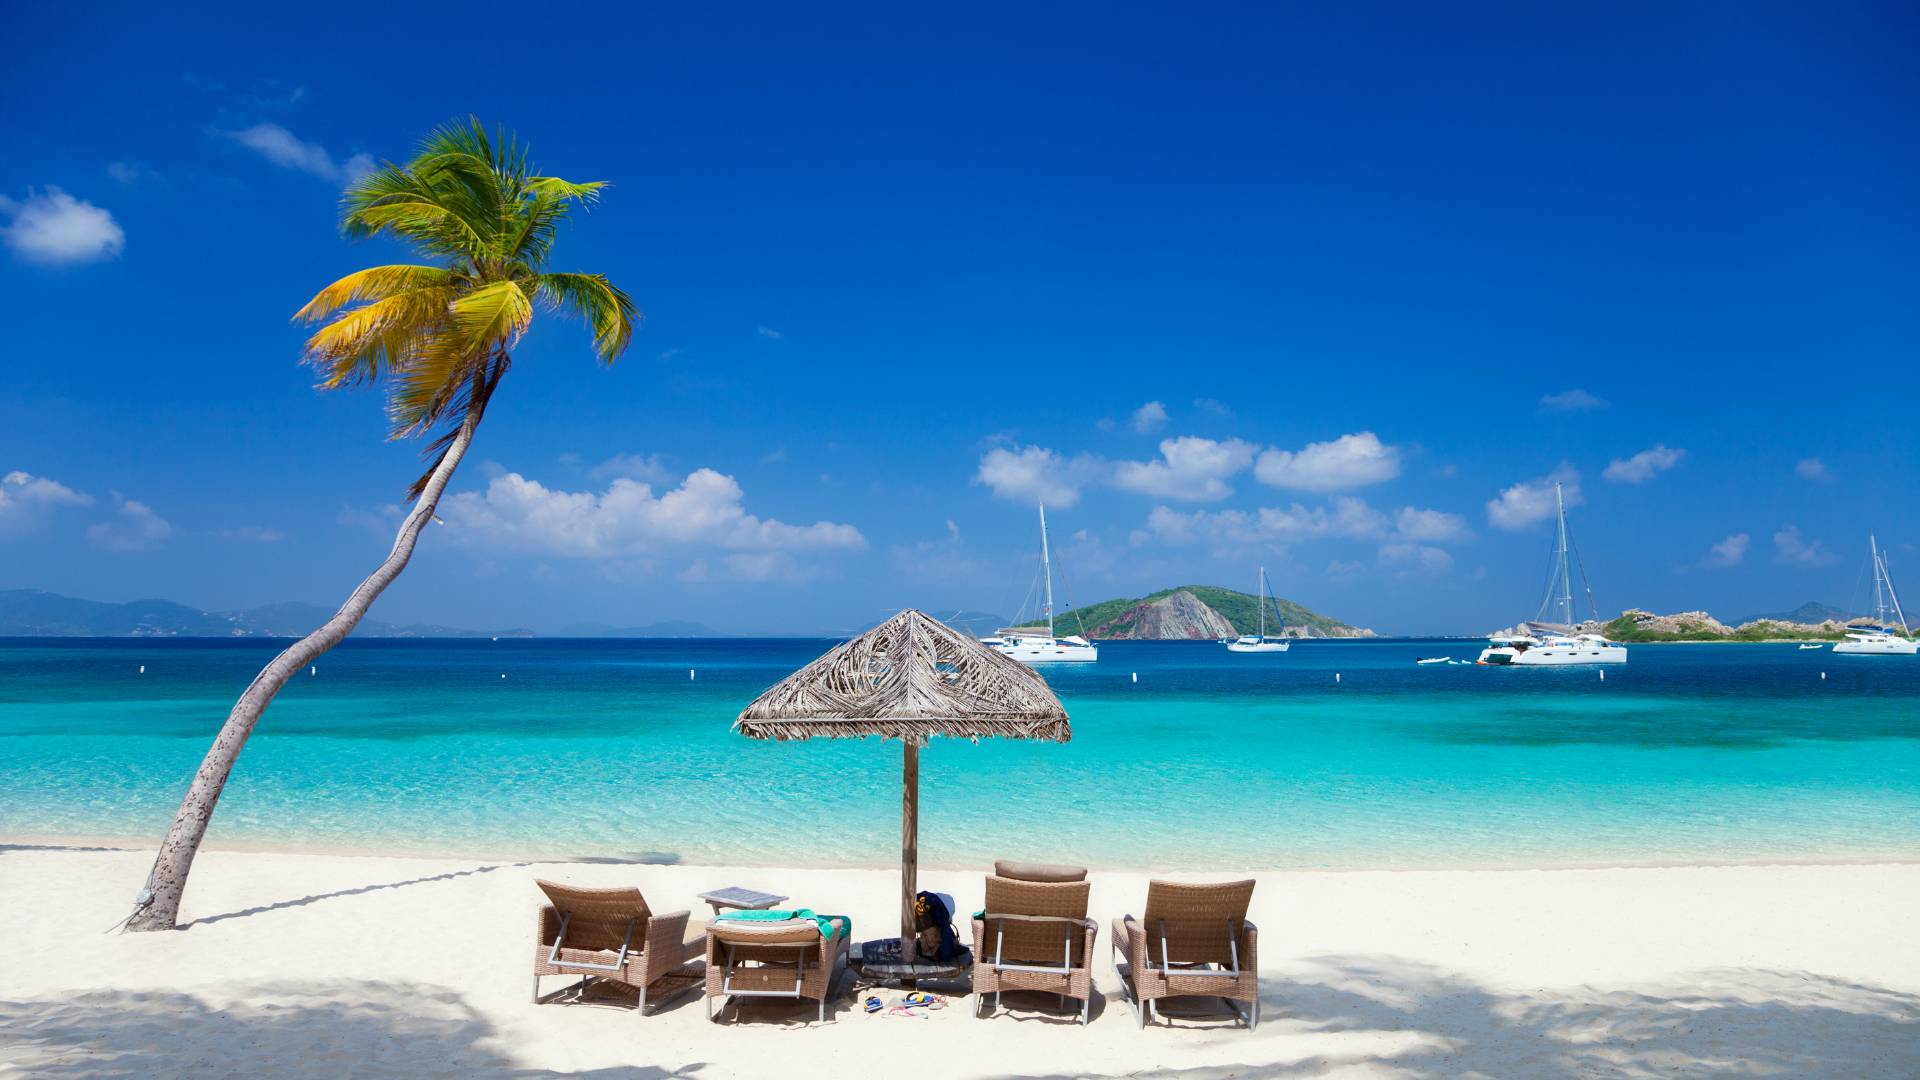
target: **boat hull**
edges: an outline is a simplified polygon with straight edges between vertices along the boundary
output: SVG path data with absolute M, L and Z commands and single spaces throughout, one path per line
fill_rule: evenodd
M 1627 663 L 1627 649 L 1616 644 L 1596 645 L 1583 643 L 1574 646 L 1552 645 L 1533 646 L 1524 650 L 1516 650 L 1509 646 L 1489 647 L 1480 654 L 1479 663 L 1494 666 L 1567 666 Z
M 1849 640 L 1836 643 L 1831 650 L 1834 654 L 1869 655 L 1915 655 L 1920 652 L 1920 641 L 1896 638 L 1890 636 L 1883 640 Z
M 1246 643 L 1236 642 L 1229 642 L 1226 647 L 1228 651 L 1239 653 L 1283 653 L 1288 651 L 1290 647 L 1290 642 L 1277 642 Z
M 989 647 L 1006 656 L 1030 665 L 1062 663 L 1087 663 L 1098 662 L 1098 647 L 1092 644 L 1041 639 L 1027 641 L 990 643 Z

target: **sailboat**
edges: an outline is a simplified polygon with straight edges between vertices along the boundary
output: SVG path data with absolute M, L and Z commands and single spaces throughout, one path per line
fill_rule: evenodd
M 1260 567 L 1256 602 L 1259 613 L 1259 632 L 1255 635 L 1245 635 L 1226 643 L 1228 651 L 1239 653 L 1281 653 L 1289 650 L 1290 642 L 1282 638 L 1268 638 L 1265 614 L 1268 604 L 1272 603 L 1275 613 L 1275 631 L 1283 629 L 1284 623 L 1263 567 Z
M 1846 640 L 1836 643 L 1831 651 L 1836 654 L 1885 655 L 1914 655 L 1920 651 L 1920 640 L 1913 639 L 1888 571 L 1886 553 L 1877 547 L 1877 538 L 1870 533 L 1870 551 L 1874 576 L 1876 627 L 1849 628 Z M 1899 627 L 1898 632 L 1893 628 L 1896 621 Z
M 1520 625 L 1515 630 L 1490 636 L 1490 642 L 1477 659 L 1480 664 L 1518 666 L 1550 666 L 1626 663 L 1628 649 L 1597 634 L 1576 633 L 1571 580 L 1570 542 L 1562 487 L 1555 483 L 1558 524 L 1551 574 L 1537 619 Z M 1550 614 L 1559 616 L 1559 622 L 1545 621 Z M 1590 610 L 1593 604 L 1590 586 L 1587 590 Z
M 1098 648 L 1079 635 L 1061 636 L 1055 632 L 1053 588 L 1049 543 L 1044 502 L 1039 503 L 1041 542 L 1041 571 L 1044 582 L 1044 613 L 1046 624 L 1044 628 L 1036 626 L 1002 628 L 994 635 L 978 639 L 984 644 L 1007 656 L 1028 664 L 1072 662 L 1095 662 L 1098 658 Z

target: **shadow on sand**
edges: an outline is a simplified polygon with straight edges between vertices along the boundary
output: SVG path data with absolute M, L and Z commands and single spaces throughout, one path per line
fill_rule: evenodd
M 524 863 L 494 864 L 397 881 L 360 886 L 301 897 L 195 919 L 180 926 L 184 929 L 280 910 L 305 906 L 327 900 L 456 879 L 490 872 L 504 868 L 521 868 L 530 864 Z
M 1207 1044 L 1215 1050 L 1248 1038 L 1246 1056 L 1224 1065 L 1127 1070 L 1123 1075 L 1138 1080 L 1224 1080 L 1228 1077 L 1312 1077 L 1354 1070 L 1369 1076 L 1436 1078 L 1467 1076 L 1548 1078 L 1554 1080 L 1752 1075 L 1847 1078 L 1910 1078 L 1920 1076 L 1920 995 L 1803 972 L 1756 969 L 1723 969 L 1694 973 L 1677 989 L 1660 992 L 1591 990 L 1506 994 L 1452 972 L 1392 957 L 1318 957 L 1288 980 L 1268 979 L 1261 1027 L 1254 1036 L 1225 1031 Z M 1341 1036 L 1363 1034 L 1388 1041 L 1388 1049 L 1340 1051 Z M 1002 1071 L 1006 1080 L 1060 1080 L 1097 1074 Z
M 705 1066 L 697 1063 L 672 1070 L 641 1065 L 563 1073 L 519 1066 L 494 1044 L 495 1029 L 456 994 L 439 988 L 405 984 L 331 981 L 267 984 L 249 987 L 247 1004 L 217 1009 L 192 995 L 169 992 L 91 991 L 58 1001 L 0 1002 L 0 1073 L 42 1077 L 90 1077 L 435 1075 L 515 1078 L 576 1077 L 591 1080 L 662 1080 L 700 1075 Z

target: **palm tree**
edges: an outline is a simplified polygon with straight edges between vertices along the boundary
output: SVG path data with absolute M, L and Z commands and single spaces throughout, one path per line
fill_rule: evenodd
M 353 239 L 389 234 L 412 245 L 430 264 L 377 266 L 349 275 L 326 287 L 294 316 L 298 322 L 325 323 L 304 345 L 304 360 L 319 369 L 322 389 L 384 383 L 394 439 L 440 431 L 426 451 L 434 463 L 409 489 L 413 503 L 384 562 L 364 580 L 329 621 L 273 658 L 239 698 L 201 765 L 161 848 L 127 926 L 136 930 L 172 929 L 195 854 L 238 755 L 269 704 L 293 674 L 346 637 L 405 566 L 511 361 L 511 352 L 528 329 L 536 305 L 581 316 L 592 329 L 597 358 L 609 365 L 625 350 L 639 316 L 630 300 L 603 275 L 547 271 L 557 226 L 575 205 L 595 201 L 602 186 L 531 174 L 525 148 L 504 132 L 490 136 L 477 119 L 436 130 L 407 165 L 387 165 L 352 184 L 343 197 L 343 231 Z

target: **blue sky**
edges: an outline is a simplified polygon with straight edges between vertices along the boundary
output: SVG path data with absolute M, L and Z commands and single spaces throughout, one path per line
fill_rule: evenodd
M 1606 8 L 1359 6 L 1337 12 L 1221 6 L 985 10 L 967 15 L 657 10 L 558 22 L 517 7 L 383 11 L 379 25 L 253 5 L 186 23 L 147 5 L 73 13 L 43 5 L 4 16 L 17 47 L 0 76 L 0 271 L 8 332 L 0 419 L 0 584 L 113 600 L 159 595 L 211 608 L 339 599 L 384 553 L 418 447 L 387 443 L 376 395 L 315 392 L 288 316 L 328 280 L 402 253 L 338 238 L 336 194 L 366 159 L 402 159 L 428 128 L 471 113 L 520 131 L 544 171 L 614 185 L 562 238 L 557 266 L 606 272 L 637 298 L 648 321 L 616 369 L 596 369 L 579 326 L 537 322 L 436 525 L 376 616 L 490 627 L 696 619 L 722 629 L 844 629 L 902 605 L 1011 612 L 1033 579 L 1033 496 L 1046 492 L 1071 596 L 1082 602 L 1194 581 L 1248 587 L 1264 562 L 1282 595 L 1382 632 L 1486 631 L 1534 612 L 1548 544 L 1547 478 L 1578 488 L 1574 528 L 1601 607 L 1705 608 L 1726 617 L 1859 596 L 1869 528 L 1893 546 L 1895 572 L 1920 565 L 1914 402 L 1920 268 L 1920 102 L 1910 7 L 1725 4 Z

